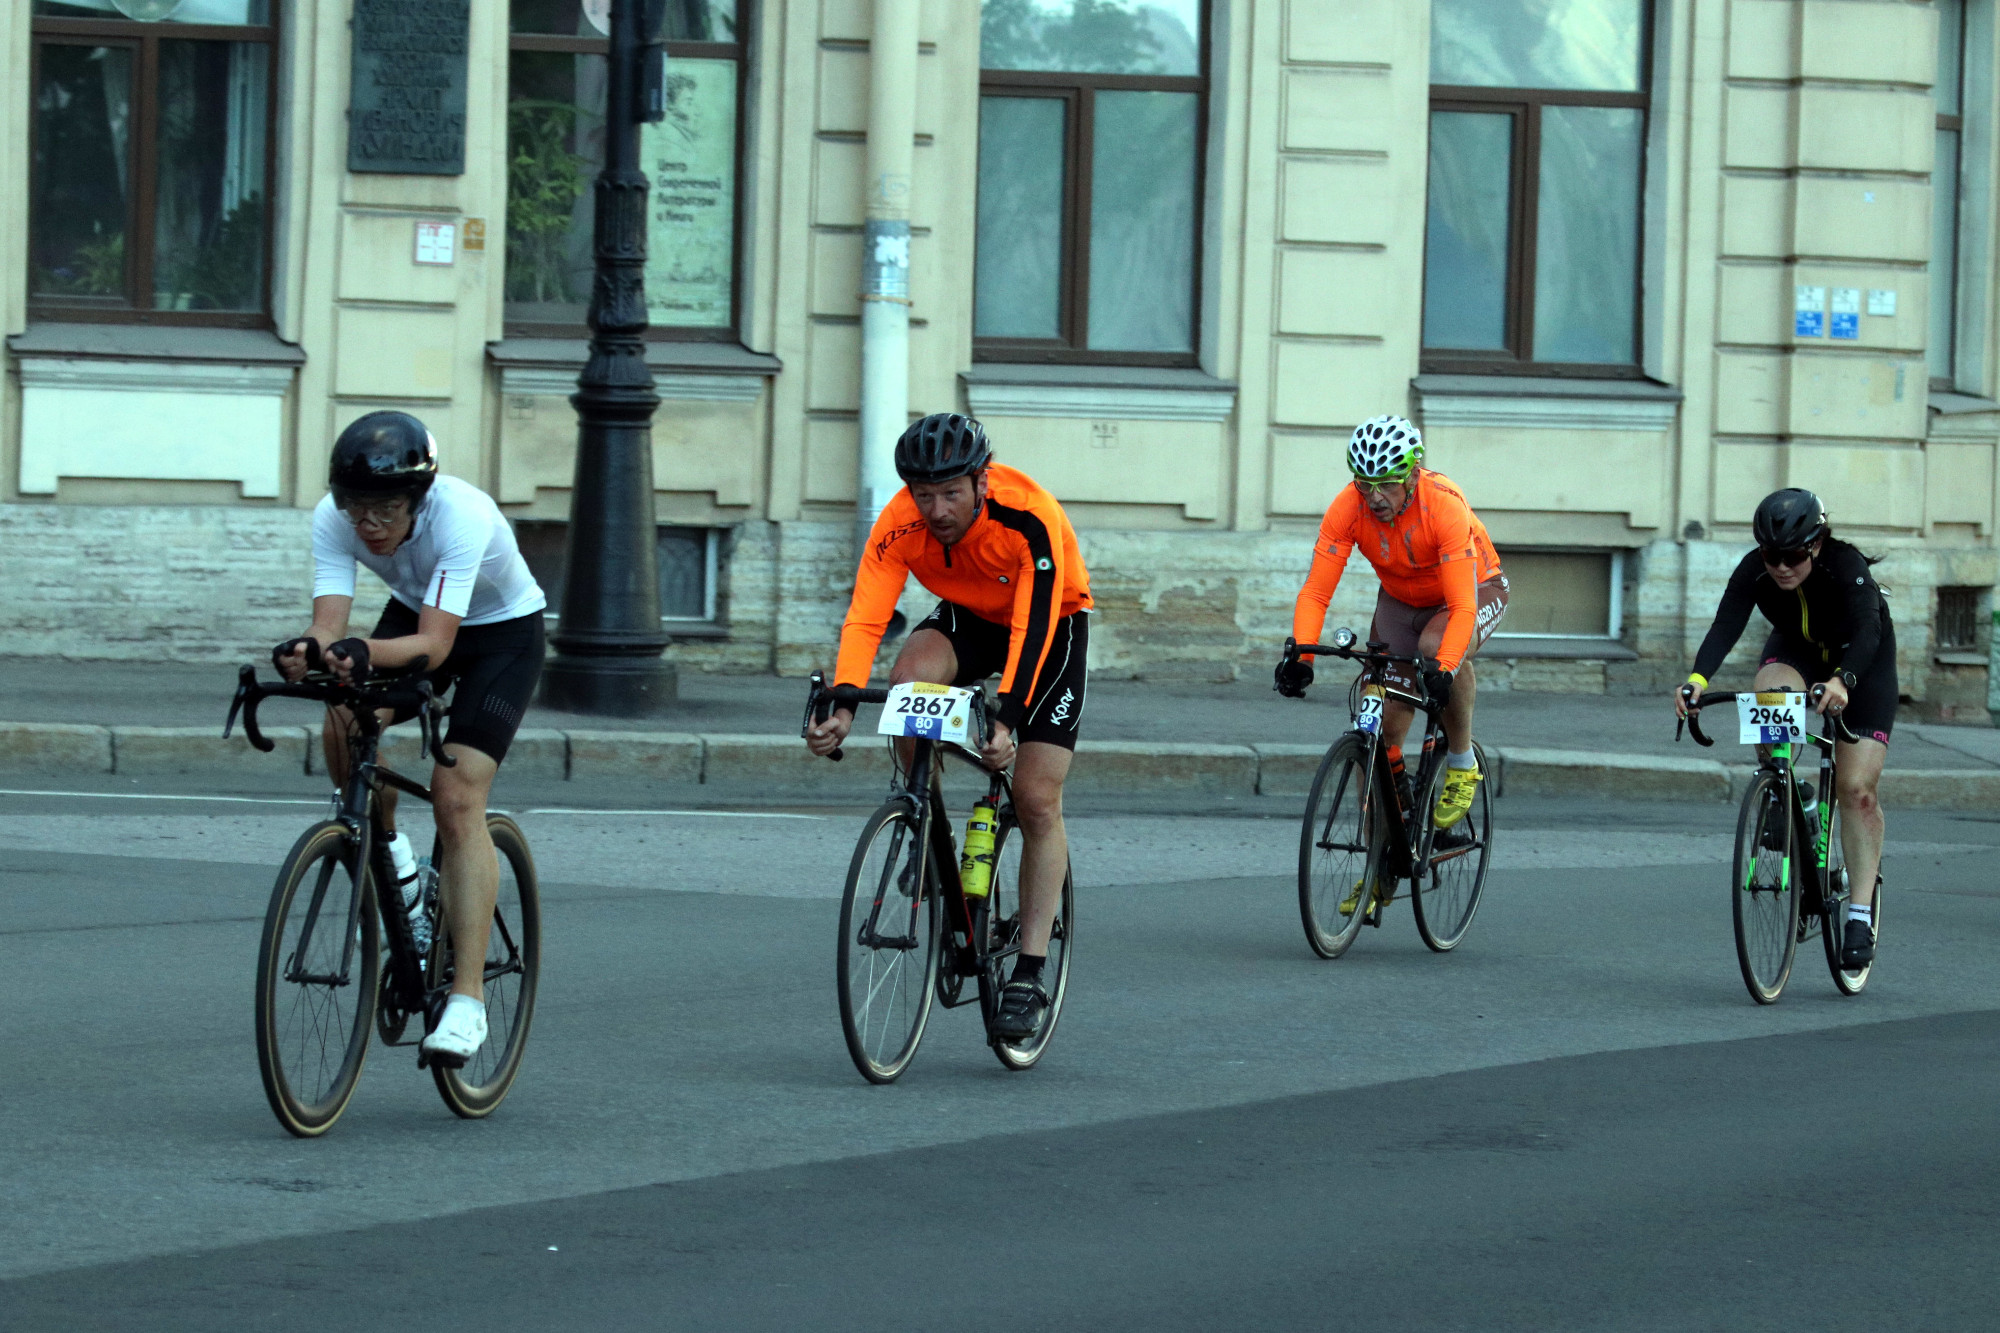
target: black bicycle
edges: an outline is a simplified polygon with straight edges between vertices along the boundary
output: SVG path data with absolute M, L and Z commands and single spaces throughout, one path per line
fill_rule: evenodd
M 1308 943 L 1320 958 L 1336 959 L 1347 951 L 1364 923 L 1380 926 L 1383 909 L 1397 898 L 1406 878 L 1419 936 L 1432 951 L 1448 952 L 1463 940 L 1481 900 L 1493 836 L 1489 789 L 1481 782 L 1467 815 L 1450 829 L 1440 830 L 1428 816 L 1443 789 L 1446 753 L 1441 706 L 1389 686 L 1385 672 L 1392 663 L 1424 668 L 1423 659 L 1390 656 L 1379 641 L 1355 651 L 1356 634 L 1345 628 L 1335 631 L 1330 644 L 1284 644 L 1286 663 L 1305 655 L 1342 658 L 1362 664 L 1349 689 L 1350 728 L 1328 749 L 1311 786 L 1301 829 L 1298 871 L 1299 908 Z M 1381 736 L 1383 701 L 1392 696 L 1421 709 L 1426 719 L 1420 760 L 1407 790 L 1399 792 Z M 1474 750 L 1481 773 L 1489 772 L 1484 754 L 1475 741 Z
M 865 823 L 850 864 L 840 911 L 837 978 L 840 1014 L 847 1048 L 859 1072 L 872 1083 L 891 1083 L 905 1071 L 917 1051 L 935 1001 L 949 1008 L 976 1000 L 995 1056 L 1010 1070 L 1027 1070 L 1045 1054 L 1062 1012 L 1073 942 L 1073 879 L 1067 872 L 1042 974 L 1051 998 L 1039 1034 L 1019 1043 L 992 1034 L 1009 961 L 1019 950 L 1020 911 L 1018 829 L 1007 772 L 987 768 L 979 752 L 988 735 L 988 711 L 983 687 L 971 697 L 972 721 L 963 740 L 915 738 L 907 771 L 899 766 L 888 797 Z M 975 765 L 988 778 L 986 795 L 975 809 L 992 809 L 993 845 L 988 892 L 968 891 L 943 794 L 941 752 Z M 834 708 L 889 702 L 890 691 L 826 685 L 822 672 L 813 672 L 803 730 L 824 720 Z M 976 995 L 964 994 L 967 979 L 976 980 Z
M 240 712 L 246 736 L 259 751 L 274 748 L 257 727 L 258 706 L 266 697 L 300 698 L 347 710 L 353 720 L 348 781 L 334 794 L 332 816 L 302 833 L 279 869 L 260 941 L 255 1012 L 258 1063 L 270 1105 L 285 1130 L 300 1137 L 319 1136 L 333 1126 L 354 1094 L 373 1028 L 387 1046 L 416 1045 L 422 1036 L 405 1037 L 412 1016 L 422 1015 L 423 1034 L 436 1028 L 457 968 L 447 930 L 440 928 L 435 848 L 422 876 L 420 927 L 401 900 L 380 805 L 388 787 L 429 803 L 428 788 L 389 769 L 378 757 L 382 728 L 377 709 L 414 708 L 422 729 L 421 754 L 452 767 L 441 747 L 442 710 L 418 658 L 403 678 L 355 686 L 318 672 L 296 683 L 266 684 L 245 664 L 223 734 L 228 736 Z M 483 1118 L 500 1105 L 518 1073 L 536 999 L 541 925 L 536 870 L 525 837 L 511 818 L 490 813 L 487 821 L 498 855 L 501 882 L 483 973 L 489 1038 L 462 1066 L 418 1054 L 418 1068 L 429 1068 L 445 1105 L 460 1117 Z M 420 929 L 433 938 L 428 947 L 419 946 Z
M 1825 715 L 1807 712 L 1800 742 L 1818 750 L 1818 772 L 1811 778 L 1796 777 L 1796 746 L 1790 739 L 1771 742 L 1743 798 L 1736 834 L 1731 897 L 1738 961 L 1745 986 L 1759 1005 L 1777 1002 L 1788 980 L 1797 947 L 1818 932 L 1834 986 L 1844 996 L 1861 992 L 1872 968 L 1847 969 L 1841 965 L 1842 935 L 1851 890 L 1839 832 L 1840 817 L 1835 792 L 1835 740 L 1810 731 L 1814 719 Z M 1697 693 L 1691 684 L 1683 687 L 1687 731 L 1704 748 L 1715 743 L 1699 728 L 1700 709 L 1745 699 L 1764 709 L 1782 709 L 1788 691 Z M 1840 740 L 1853 742 L 1859 739 L 1836 714 L 1827 718 Z M 1873 911 L 1877 937 L 1880 931 L 1882 883 L 1878 876 Z M 1825 693 L 1823 684 L 1804 692 L 1808 703 L 1816 708 Z

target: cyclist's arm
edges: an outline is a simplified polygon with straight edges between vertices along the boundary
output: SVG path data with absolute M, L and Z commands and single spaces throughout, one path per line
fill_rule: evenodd
M 908 578 L 908 567 L 900 555 L 895 530 L 899 525 L 886 508 L 871 532 L 857 569 L 855 586 L 841 634 L 834 684 L 867 687 L 874 661 Z
M 416 634 L 394 638 L 367 640 L 370 662 L 373 667 L 390 668 L 404 666 L 421 656 L 428 659 L 428 668 L 435 669 L 450 656 L 462 617 L 427 603 L 420 611 Z
M 1315 542 L 1313 558 L 1307 577 L 1295 602 L 1292 636 L 1297 643 L 1316 643 L 1323 629 L 1328 608 L 1341 580 L 1345 565 L 1354 545 L 1352 505 L 1348 503 L 1353 487 L 1347 487 L 1337 498 L 1324 517 Z
M 1435 506 L 1432 534 L 1440 559 L 1439 580 L 1448 618 L 1437 655 L 1439 668 L 1450 673 L 1459 667 L 1472 640 L 1477 614 L 1477 551 L 1473 535 L 1471 509 L 1462 499 Z
M 1731 575 L 1720 602 L 1716 617 L 1697 654 L 1690 678 L 1704 688 L 1743 633 L 1755 604 L 1753 584 L 1762 567 L 1757 553 L 1752 551 Z
M 1019 555 L 1016 569 L 1008 655 L 999 690 L 997 718 L 1009 731 L 1019 731 L 1050 647 L 1063 600 L 1066 574 L 1061 540 L 1060 512 L 1047 512 L 1051 505 L 1024 509 L 990 511 L 1019 536 Z
M 1866 563 L 1857 553 L 1837 572 L 1829 570 L 1842 585 L 1846 625 L 1848 633 L 1847 644 L 1834 666 L 1854 672 L 1857 677 L 1874 662 L 1882 639 L 1882 605 L 1879 591 L 1868 576 Z

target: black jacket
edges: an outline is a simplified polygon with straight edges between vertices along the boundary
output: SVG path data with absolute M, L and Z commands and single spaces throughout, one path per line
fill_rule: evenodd
M 1753 605 L 1764 614 L 1793 655 L 1821 662 L 1829 674 L 1842 667 L 1859 677 L 1872 666 L 1891 629 L 1890 610 L 1862 554 L 1849 543 L 1828 538 L 1803 584 L 1789 592 L 1776 587 L 1756 550 L 1747 554 L 1730 576 L 1714 622 L 1697 655 L 1693 672 L 1710 679 L 1744 631 Z

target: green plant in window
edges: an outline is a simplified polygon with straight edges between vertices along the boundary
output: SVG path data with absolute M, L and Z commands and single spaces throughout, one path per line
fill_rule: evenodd
M 573 300 L 568 288 L 567 241 L 577 203 L 587 187 L 590 160 L 570 150 L 579 111 L 575 105 L 559 101 L 520 99 L 509 105 L 506 299 L 528 303 Z
M 261 303 L 264 210 L 260 193 L 251 193 L 214 224 L 190 256 L 161 271 L 156 277 L 156 308 L 186 310 L 255 310 Z
M 124 234 L 120 232 L 77 244 L 69 262 L 54 268 L 37 265 L 37 290 L 52 294 L 84 296 L 118 296 L 123 294 L 125 273 Z

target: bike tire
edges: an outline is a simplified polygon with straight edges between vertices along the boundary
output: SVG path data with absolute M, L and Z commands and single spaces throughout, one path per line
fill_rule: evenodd
M 281 865 L 268 906 L 260 942 L 256 985 L 255 1030 L 260 1076 L 272 1110 L 286 1131 L 298 1137 L 316 1137 L 331 1129 L 352 1099 L 370 1043 L 378 991 L 381 948 L 372 877 L 365 868 L 357 879 L 353 873 L 352 841 L 342 824 L 330 820 L 313 825 L 300 836 Z M 336 919 L 343 924 L 330 931 L 321 927 Z
M 892 799 L 878 809 L 864 826 L 850 864 L 840 912 L 836 979 L 843 1036 L 856 1069 L 871 1083 L 892 1083 L 906 1070 L 922 1039 L 936 994 L 940 947 L 940 897 L 917 812 L 906 800 Z
M 1421 940 L 1434 952 L 1451 952 L 1463 940 L 1482 900 L 1493 835 L 1490 792 L 1486 780 L 1477 785 L 1471 809 L 1452 830 L 1438 830 L 1429 815 L 1441 790 L 1447 769 L 1440 763 L 1428 791 L 1412 816 L 1423 820 L 1422 852 L 1412 886 L 1413 913 Z M 1480 774 L 1490 774 L 1483 751 L 1475 741 L 1473 749 Z M 1464 846 L 1438 847 L 1440 838 L 1455 842 L 1464 834 L 1470 837 Z
M 517 1077 L 532 1021 L 538 988 L 541 929 L 537 872 L 524 834 L 512 819 L 491 813 L 486 821 L 499 861 L 499 887 L 485 963 L 487 1041 L 459 1068 L 433 1062 L 430 1067 L 440 1096 L 452 1113 L 467 1119 L 484 1118 L 500 1105 Z M 432 985 L 448 985 L 454 964 L 448 933 L 440 924 L 432 958 Z
M 1826 813 L 1828 824 L 1828 881 L 1836 888 L 1828 903 L 1822 925 L 1824 955 L 1835 987 L 1844 996 L 1858 995 L 1866 985 L 1873 965 L 1853 970 L 1844 969 L 1840 963 L 1847 906 L 1851 897 L 1851 887 L 1840 842 L 1839 815 L 1837 807 L 1829 803 Z M 1881 925 L 1883 885 L 1878 876 L 1873 903 L 1873 923 L 1878 946 Z
M 1324 757 L 1311 785 L 1301 827 L 1298 872 L 1299 907 L 1307 942 L 1317 956 L 1331 961 L 1348 950 L 1364 921 L 1381 870 L 1383 821 L 1375 810 L 1381 784 L 1370 782 L 1368 745 L 1358 733 L 1348 733 L 1335 742 Z
M 1775 1003 L 1781 996 L 1795 957 L 1800 910 L 1798 877 L 1792 872 L 1795 832 L 1786 777 L 1760 768 L 1744 796 L 1737 829 L 1731 890 L 1732 912 L 1739 969 L 1752 998 L 1759 1004 Z M 1783 821 L 1782 850 L 1764 846 L 1766 823 L 1773 812 Z
M 1067 869 L 1043 974 L 1051 999 L 1039 1034 L 1029 1042 L 1011 1043 L 989 1037 L 991 1047 L 1002 1066 L 1017 1072 L 1033 1067 L 1046 1052 L 1063 1009 L 1073 946 L 1073 874 Z M 995 864 L 987 903 L 975 911 L 976 928 L 983 934 L 983 954 L 991 960 L 999 950 L 1011 948 L 1019 927 L 1019 854 L 1013 854 L 1019 841 L 1018 827 L 1011 818 L 1003 818 L 995 849 Z M 980 969 L 981 1014 L 989 1022 L 997 1012 L 1003 981 L 999 973 L 1003 962 L 995 960 Z

